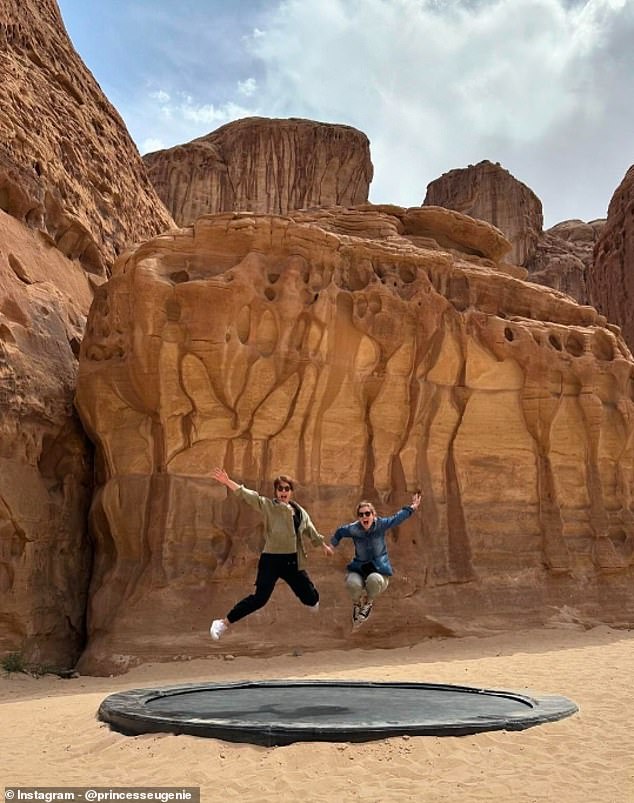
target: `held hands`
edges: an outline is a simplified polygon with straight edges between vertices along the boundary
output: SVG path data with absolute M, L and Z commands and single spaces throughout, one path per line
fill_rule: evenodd
M 420 504 L 422 496 L 420 491 L 416 491 L 412 496 L 412 500 L 409 506 L 415 511 L 417 510 Z
M 334 550 L 332 546 L 324 542 L 322 546 L 327 556 L 331 556 L 334 554 Z

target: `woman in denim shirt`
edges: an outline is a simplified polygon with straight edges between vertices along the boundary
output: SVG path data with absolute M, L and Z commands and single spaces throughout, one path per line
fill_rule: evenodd
M 339 527 L 331 539 L 331 546 L 336 547 L 343 538 L 352 538 L 355 549 L 355 556 L 347 566 L 346 586 L 353 602 L 352 622 L 354 627 L 361 625 L 370 615 L 376 597 L 387 589 L 393 570 L 389 559 L 385 537 L 386 532 L 409 518 L 418 507 L 422 498 L 419 491 L 413 495 L 411 504 L 402 508 L 394 515 L 387 517 L 378 517 L 373 504 L 366 500 L 359 502 L 356 511 L 358 519 L 354 522 Z

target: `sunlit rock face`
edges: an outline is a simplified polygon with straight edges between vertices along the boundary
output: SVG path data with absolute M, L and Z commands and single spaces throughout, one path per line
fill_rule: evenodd
M 54 0 L 35 2 L 0 1 L 0 210 L 45 233 L 65 256 L 79 261 L 88 273 L 103 276 L 115 257 L 131 242 L 139 242 L 174 224 L 149 181 L 142 160 L 120 117 L 72 46 Z
M 495 227 L 446 209 L 367 206 L 286 215 L 217 214 L 200 218 L 193 227 L 155 238 L 117 262 L 112 279 L 97 292 L 82 345 L 76 403 L 99 456 L 98 487 L 91 510 L 96 551 L 88 617 L 89 641 L 79 666 L 86 672 L 111 673 L 141 661 L 226 652 L 255 654 L 356 645 L 393 646 L 431 635 L 479 633 L 570 618 L 624 624 L 634 620 L 632 491 L 633 361 L 627 347 L 592 307 L 580 306 L 564 294 L 523 280 L 527 273 L 502 261 L 511 246 Z M 314 617 L 280 586 L 267 607 L 237 624 L 220 643 L 209 640 L 208 624 L 251 590 L 262 537 L 260 518 L 209 478 L 213 465 L 225 465 L 231 476 L 269 495 L 272 476 L 285 471 L 298 479 L 297 496 L 325 535 L 352 518 L 357 500 L 369 497 L 384 515 L 407 503 L 417 487 L 424 493 L 420 511 L 388 537 L 396 575 L 363 630 L 350 636 L 350 603 L 343 589 L 344 568 L 351 556 L 344 544 L 330 561 L 318 550 L 311 553 L 310 572 L 322 594 L 321 617 Z
M 189 225 L 202 214 L 230 211 L 283 214 L 295 209 L 338 205 L 349 206 L 366 202 L 373 172 L 368 139 L 363 133 L 349 126 L 298 119 L 245 118 L 228 124 L 209 134 L 185 144 L 143 156 L 151 181 L 179 225 Z
M 533 255 L 542 232 L 543 218 L 541 202 L 534 192 L 497 163 L 484 160 L 476 165 L 452 170 L 433 181 L 428 186 L 424 203 L 449 208 L 488 222 L 500 229 L 513 245 L 507 259 L 515 264 L 524 265 Z
M 634 348 L 634 314 L 632 302 L 634 295 L 634 164 L 628 171 L 613 196 L 609 205 L 607 222 L 596 245 L 594 256 L 594 264 L 590 273 L 588 282 L 590 295 L 594 303 L 610 320 L 621 327 L 623 335 L 630 348 Z
M 0 0 L 0 327 L 0 655 L 20 651 L 25 661 L 56 667 L 72 667 L 84 645 L 84 618 L 91 559 L 86 519 L 92 492 L 92 449 L 72 408 L 79 349 L 94 288 L 103 283 L 116 256 L 129 244 L 153 235 L 174 224 L 149 182 L 140 157 L 121 120 L 71 46 L 55 1 L 23 2 Z

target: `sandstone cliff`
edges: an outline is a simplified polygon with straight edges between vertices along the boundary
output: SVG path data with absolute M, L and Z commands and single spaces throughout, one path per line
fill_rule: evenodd
M 585 304 L 591 303 L 587 286 L 586 277 L 592 268 L 594 249 L 605 223 L 603 219 L 586 222 L 579 220 L 564 221 L 545 231 L 539 239 L 531 257 L 524 263 L 529 272 L 529 279 L 569 294 L 580 303 Z
M 0 1 L 0 441 L 0 654 L 20 650 L 25 660 L 61 667 L 73 666 L 83 645 L 86 596 L 92 557 L 87 534 L 87 512 L 92 493 L 92 448 L 72 407 L 79 349 L 94 288 L 103 282 L 115 257 L 126 246 L 169 227 L 171 219 L 147 179 L 144 166 L 121 120 L 75 52 L 67 36 L 54 0 Z
M 526 267 L 529 273 L 528 280 L 548 286 L 570 295 L 581 304 L 591 303 L 586 285 L 586 272 L 592 267 L 594 247 L 606 221 L 597 220 L 586 223 L 580 220 L 564 221 L 543 232 L 542 204 L 531 190 L 498 164 L 484 161 L 476 165 L 450 171 L 428 185 L 425 203 L 436 204 L 459 211 L 497 226 L 514 245 L 508 259 L 518 265 Z
M 449 208 L 493 224 L 502 231 L 512 244 L 508 259 L 515 264 L 524 265 L 533 254 L 542 232 L 543 222 L 542 205 L 535 193 L 498 164 L 485 160 L 475 165 L 471 165 L 467 168 L 451 170 L 429 184 L 424 203 Z
M 0 0 L 0 201 L 0 209 L 48 235 L 63 255 L 79 261 L 87 272 L 103 276 L 115 257 L 130 243 L 139 242 L 173 225 L 170 215 L 156 196 L 137 151 L 120 117 L 73 48 L 54 0 Z
M 226 211 L 244 211 L 284 214 L 293 209 L 339 205 L 348 206 L 366 202 L 373 173 L 367 137 L 352 127 L 298 119 L 246 118 L 226 125 L 211 133 L 186 144 L 143 156 L 150 176 L 157 191 L 179 225 L 188 225 L 202 214 Z
M 634 349 L 634 313 L 632 305 L 634 294 L 634 165 L 627 172 L 609 204 L 607 222 L 596 245 L 594 255 L 594 263 L 588 279 L 590 297 L 593 303 L 611 320 L 622 328 L 623 336 L 630 346 Z
M 89 608 L 89 640 L 80 667 L 88 672 L 119 672 L 135 662 L 223 652 L 254 654 L 350 645 L 349 603 L 341 582 L 349 555 L 343 548 L 329 564 L 319 551 L 312 554 L 311 573 L 322 593 L 322 618 L 316 620 L 282 586 L 268 606 L 235 627 L 228 642 L 211 643 L 207 625 L 250 589 L 262 540 L 260 519 L 208 479 L 211 467 L 223 464 L 232 476 L 267 494 L 271 476 L 284 469 L 299 479 L 298 495 L 325 534 L 350 518 L 361 495 L 373 499 L 382 513 L 392 512 L 422 487 L 422 509 L 390 538 L 395 577 L 371 624 L 354 636 L 356 644 L 391 646 L 434 634 L 465 634 L 547 622 L 561 615 L 620 625 L 634 621 L 634 525 L 631 508 L 633 482 L 634 360 L 624 343 L 595 311 L 558 292 L 524 281 L 527 272 L 502 262 L 510 246 L 495 227 L 432 205 L 413 209 L 367 206 L 280 215 L 219 214 L 200 218 L 193 227 L 154 239 L 117 261 L 112 279 L 98 290 L 82 346 L 76 402 L 99 455 L 99 483 L 91 511 L 96 553 Z

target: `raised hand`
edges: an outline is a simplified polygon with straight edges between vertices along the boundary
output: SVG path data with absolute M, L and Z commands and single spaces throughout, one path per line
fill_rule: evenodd
M 217 467 L 212 470 L 211 475 L 213 479 L 220 483 L 224 485 L 231 490 L 235 490 L 239 485 L 230 478 L 225 470 L 219 467 Z

